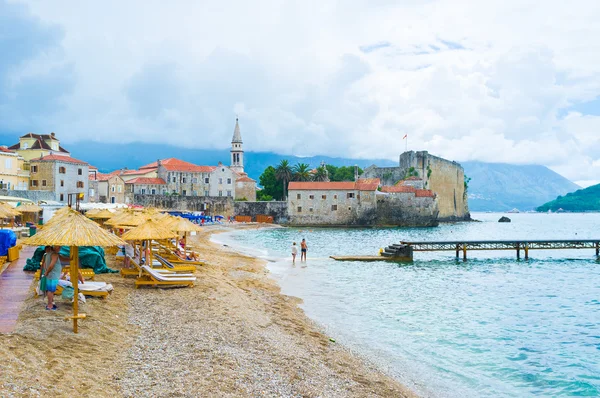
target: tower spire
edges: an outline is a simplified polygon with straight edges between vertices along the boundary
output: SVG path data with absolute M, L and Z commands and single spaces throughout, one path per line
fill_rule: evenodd
M 244 173 L 244 169 L 243 156 L 244 152 L 242 146 L 243 142 L 242 141 L 238 118 L 236 115 L 236 122 L 233 136 L 232 140 L 231 159 L 231 169 L 238 173 Z

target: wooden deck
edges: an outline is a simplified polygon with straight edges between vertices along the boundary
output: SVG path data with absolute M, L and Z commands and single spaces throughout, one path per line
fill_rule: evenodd
M 20 258 L 10 263 L 0 275 L 0 333 L 12 333 L 15 328 L 21 307 L 26 298 L 32 294 L 30 289 L 34 273 L 28 273 L 22 270 L 27 258 L 32 256 L 36 248 L 25 246 L 21 251 Z
M 398 262 L 403 262 L 412 261 L 412 258 L 408 257 L 394 257 L 372 256 L 329 256 L 333 259 L 339 261 L 359 261 L 370 262 L 377 261 Z

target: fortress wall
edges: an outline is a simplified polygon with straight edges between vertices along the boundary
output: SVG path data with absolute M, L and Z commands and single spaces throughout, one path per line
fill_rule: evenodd
M 286 201 L 260 201 L 256 202 L 244 201 L 242 202 L 234 202 L 234 215 L 251 216 L 254 220 L 257 215 L 267 215 L 273 217 L 273 222 L 277 224 L 286 224 L 288 221 L 288 206 Z
M 424 156 L 419 157 L 417 162 L 422 168 L 423 177 L 426 182 L 426 187 L 432 190 L 438 195 L 439 215 L 440 220 L 452 220 L 469 218 L 468 207 L 464 193 L 464 169 L 457 163 L 453 162 L 434 156 L 430 155 L 425 152 Z
M 431 196 L 417 196 L 414 192 L 396 193 L 379 197 L 377 201 L 377 225 L 413 227 L 429 227 L 438 225 L 438 203 L 435 197 Z

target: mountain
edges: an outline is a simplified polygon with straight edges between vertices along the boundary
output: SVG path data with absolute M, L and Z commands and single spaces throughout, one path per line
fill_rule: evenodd
M 468 162 L 462 162 L 465 173 L 471 179 L 468 190 L 469 196 L 469 211 L 504 211 L 516 208 L 522 211 L 533 210 L 540 204 L 580 188 L 579 186 L 544 166 L 538 165 L 514 165 L 498 163 Z
M 568 193 L 564 196 L 559 196 L 554 200 L 548 202 L 537 208 L 538 211 L 547 212 L 548 210 L 555 211 L 561 209 L 565 211 L 579 212 L 592 211 L 600 211 L 600 184 L 583 189 L 580 189 L 574 192 Z

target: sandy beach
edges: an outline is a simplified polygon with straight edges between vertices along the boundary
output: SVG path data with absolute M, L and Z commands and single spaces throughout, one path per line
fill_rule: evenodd
M 229 231 L 233 228 L 258 228 L 251 224 L 207 227 L 203 232 L 189 239 L 189 245 L 198 248 L 207 265 L 198 267 L 196 285 L 191 288 L 134 288 L 133 281 L 114 274 L 97 275 L 96 280 L 113 283 L 114 291 L 106 300 L 89 298 L 81 309 L 90 317 L 80 323 L 80 334 L 72 334 L 71 323 L 63 320 L 72 307 L 58 299 L 58 312 L 45 311 L 41 297 L 31 296 L 23 305 L 15 333 L 0 336 L 0 390 L 3 397 L 41 396 L 190 397 L 410 397 L 415 396 L 409 390 L 330 339 L 298 307 L 299 299 L 281 294 L 277 284 L 270 278 L 262 260 L 237 253 L 210 241 L 211 234 Z M 112 257 L 107 254 L 108 267 L 121 268 Z

